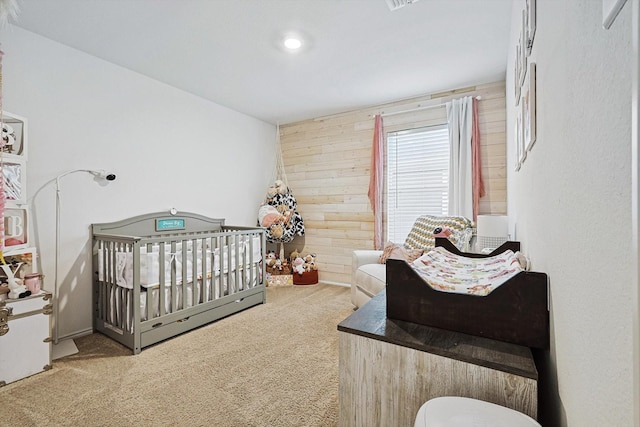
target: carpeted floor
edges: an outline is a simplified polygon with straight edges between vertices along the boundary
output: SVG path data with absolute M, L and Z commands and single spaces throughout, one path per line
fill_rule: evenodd
M 148 348 L 134 357 L 128 349 L 100 334 L 89 335 L 75 340 L 80 353 L 55 361 L 51 370 L 10 384 L 0 389 L 0 426 L 222 426 L 226 427 L 277 426 L 336 426 L 338 418 L 338 341 L 337 324 L 352 313 L 348 288 L 322 284 L 309 286 L 267 287 L 267 303 L 255 307 Z

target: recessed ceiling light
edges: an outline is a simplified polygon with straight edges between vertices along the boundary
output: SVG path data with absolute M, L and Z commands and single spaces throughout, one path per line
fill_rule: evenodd
M 302 45 L 302 41 L 299 39 L 295 37 L 287 37 L 284 41 L 284 43 L 285 47 L 291 50 L 295 50 L 299 49 Z

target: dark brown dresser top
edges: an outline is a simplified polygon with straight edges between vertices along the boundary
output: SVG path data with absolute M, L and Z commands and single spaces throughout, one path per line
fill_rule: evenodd
M 538 376 L 531 350 L 527 347 L 489 339 L 388 318 L 386 316 L 386 291 L 384 290 L 344 320 L 338 326 L 339 331 L 357 335 L 461 361 L 537 380 Z

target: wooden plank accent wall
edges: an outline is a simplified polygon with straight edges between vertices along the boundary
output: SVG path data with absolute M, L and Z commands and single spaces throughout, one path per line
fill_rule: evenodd
M 480 201 L 480 213 L 506 214 L 506 115 L 505 82 L 501 81 L 458 90 L 404 100 L 356 111 L 284 125 L 280 127 L 280 139 L 288 183 L 298 202 L 298 210 L 304 219 L 306 228 L 305 247 L 297 249 L 305 253 L 315 253 L 320 281 L 351 284 L 351 254 L 354 249 L 373 249 L 373 213 L 367 196 L 373 135 L 374 114 L 387 113 L 438 104 L 465 96 L 481 96 L 478 109 L 481 140 L 482 171 L 487 193 Z M 446 111 L 444 107 L 436 108 L 384 117 L 385 132 L 446 123 Z

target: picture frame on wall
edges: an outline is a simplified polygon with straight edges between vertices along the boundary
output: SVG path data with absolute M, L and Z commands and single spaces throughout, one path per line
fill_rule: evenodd
M 522 96 L 521 96 L 523 120 L 523 141 L 526 151 L 531 151 L 532 148 L 536 140 L 536 64 L 532 62 L 529 65 L 526 75 L 525 82 L 522 88 Z
M 526 16 L 526 12 L 524 9 L 522 12 L 520 41 L 519 43 L 521 51 L 520 58 L 520 66 L 519 83 L 521 86 L 524 82 L 526 72 L 527 60 L 527 39 Z
M 610 28 L 627 1 L 628 0 L 602 0 L 603 14 L 603 28 L 606 29 L 610 29 Z
M 519 60 L 520 52 L 520 43 L 516 47 L 515 59 L 514 64 L 514 93 L 515 107 L 519 104 L 521 93 L 521 86 L 519 82 L 520 64 L 520 58 Z
M 520 153 L 519 158 L 519 162 L 521 166 L 525 161 L 527 157 L 527 152 L 525 148 L 524 137 L 524 128 L 523 103 L 521 99 L 520 109 L 519 107 L 517 110 L 520 116 L 519 121 L 520 126 L 518 136 L 518 152 Z
M 519 171 L 526 158 L 526 151 L 524 148 L 522 126 L 522 101 L 515 110 L 516 111 L 515 130 L 514 140 L 515 142 L 515 149 L 516 157 L 515 155 L 516 162 L 515 171 Z
M 527 36 L 526 40 L 527 57 L 531 54 L 532 49 L 536 31 L 536 0 L 526 0 L 526 15 L 527 13 L 526 26 L 527 30 L 526 32 Z
M 518 123 L 519 119 L 519 114 L 516 114 L 516 122 L 514 131 L 515 151 L 515 170 L 516 172 L 520 170 L 521 165 L 520 160 L 520 156 L 521 154 L 519 149 L 520 145 L 518 139 L 519 128 L 520 124 Z

